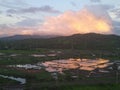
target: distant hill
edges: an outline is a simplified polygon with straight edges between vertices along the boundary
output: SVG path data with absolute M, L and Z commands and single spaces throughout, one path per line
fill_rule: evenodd
M 7 43 L 8 48 L 17 49 L 33 49 L 42 48 L 59 49 L 84 49 L 89 50 L 87 49 L 96 50 L 109 50 L 113 49 L 115 50 L 120 49 L 120 36 L 114 35 L 109 35 L 99 34 L 93 33 L 89 33 L 87 34 L 77 34 L 69 36 L 63 36 L 51 38 L 30 38 L 14 41 L 7 42 Z
M 50 38 L 57 37 L 57 35 L 16 35 L 12 36 L 0 38 L 0 40 L 20 40 L 27 39 L 40 38 Z

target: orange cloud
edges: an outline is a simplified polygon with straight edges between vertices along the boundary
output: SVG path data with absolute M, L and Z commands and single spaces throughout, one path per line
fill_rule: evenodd
M 4 26 L 4 25 L 0 27 L 0 30 L 3 30 L 3 32 L 0 32 L 0 36 L 5 36 L 5 35 L 9 36 L 17 34 L 28 35 L 32 35 L 36 34 L 43 35 L 70 35 L 74 34 L 81 33 L 81 34 L 94 32 L 95 33 L 100 33 L 107 34 L 112 33 L 113 29 L 112 31 L 112 26 L 110 18 L 108 18 L 108 15 L 104 14 L 104 13 L 100 15 L 97 15 L 100 13 L 95 12 L 96 10 L 93 12 L 93 11 L 86 8 L 83 9 L 79 11 L 68 11 L 63 13 L 63 14 L 56 16 L 46 18 L 43 24 L 39 26 L 25 27 L 20 27 L 14 26 L 8 27 L 10 26 Z
M 24 30 L 20 33 L 23 35 L 33 35 L 34 31 L 32 30 Z
M 41 33 L 54 34 L 65 35 L 69 35 L 79 33 L 88 33 L 92 32 L 97 33 L 111 33 L 112 26 L 110 20 L 106 19 L 105 17 L 99 16 L 96 15 L 86 9 L 84 9 L 82 10 L 77 12 L 71 11 L 66 12 L 61 15 L 54 17 L 56 16 L 52 17 L 48 17 L 44 23 L 39 29 L 39 31 L 43 32 Z

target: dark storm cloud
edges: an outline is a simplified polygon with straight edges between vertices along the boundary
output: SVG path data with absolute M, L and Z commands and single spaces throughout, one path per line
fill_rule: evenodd
M 46 5 L 47 6 L 37 7 L 32 7 L 21 9 L 16 9 L 18 10 L 14 9 L 11 9 L 7 10 L 7 13 L 15 14 L 16 13 L 22 13 L 20 14 L 25 13 L 35 13 L 40 12 L 53 13 L 60 13 L 60 11 L 54 9 L 53 7 Z

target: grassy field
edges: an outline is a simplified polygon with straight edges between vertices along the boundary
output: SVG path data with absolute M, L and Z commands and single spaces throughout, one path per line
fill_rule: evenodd
M 64 50 L 58 49 L 59 50 L 54 49 L 56 50 L 46 49 L 40 49 L 36 50 L 0 50 L 0 53 L 4 55 L 0 55 L 0 65 L 20 64 L 26 64 L 30 63 L 32 64 L 43 61 L 55 60 L 59 59 L 72 58 L 89 58 L 93 59 L 98 58 L 103 58 L 111 60 L 119 60 L 120 58 L 120 52 L 112 51 L 96 50 L 92 51 L 94 50 L 74 50 L 68 49 Z M 45 55 L 53 53 L 57 53 L 57 51 L 59 51 L 62 53 L 58 53 L 57 56 L 51 57 L 47 56 L 45 57 L 41 57 L 39 58 L 31 56 L 33 54 L 43 54 Z M 11 56 L 12 54 L 16 54 L 16 56 Z M 53 51 L 55 52 L 52 52 Z
M 24 90 L 34 90 L 32 89 L 39 90 L 119 90 L 120 89 L 120 85 L 106 84 L 107 85 L 102 84 L 98 85 L 76 85 L 72 84 L 74 85 L 67 85 L 57 86 L 53 85 L 55 86 L 51 86 L 47 85 L 49 86 L 39 87 L 41 86 L 37 87 L 39 86 L 32 87 L 28 87 Z
M 37 50 L 0 50 L 0 74 L 6 75 L 8 76 L 21 77 L 26 78 L 27 82 L 25 85 L 25 89 L 28 90 L 66 90 L 118 90 L 120 89 L 120 85 L 113 85 L 115 82 L 115 77 L 111 78 L 107 77 L 109 78 L 104 77 L 102 78 L 86 78 L 82 75 L 79 76 L 79 79 L 75 80 L 73 80 L 71 79 L 69 74 L 64 76 L 60 75 L 58 81 L 52 78 L 51 74 L 44 70 L 36 71 L 29 71 L 12 68 L 7 67 L 7 65 L 26 64 L 33 64 L 44 61 L 54 60 L 72 58 L 89 58 L 93 59 L 98 58 L 103 58 L 111 60 L 111 61 L 116 60 L 120 60 L 120 55 L 119 57 L 120 52 L 113 51 L 109 51 L 93 50 L 95 51 L 87 50 L 73 50 L 69 49 L 64 50 L 58 49 L 59 50 L 53 49 L 55 50 L 47 49 L 39 49 Z M 18 82 L 12 80 L 1 78 L 0 79 L 0 85 L 7 84 L 5 85 L 12 84 L 18 84 Z M 52 57 L 48 56 L 44 57 L 34 57 L 30 55 L 35 54 L 41 54 L 45 55 L 53 53 L 57 53 L 58 51 L 62 53 L 58 53 L 57 56 Z M 10 56 L 13 55 L 16 54 L 16 56 Z M 107 81 L 109 82 L 106 82 Z M 99 83 L 96 83 L 97 82 Z
M 9 84 L 19 84 L 19 82 L 13 80 L 0 77 L 0 85 Z

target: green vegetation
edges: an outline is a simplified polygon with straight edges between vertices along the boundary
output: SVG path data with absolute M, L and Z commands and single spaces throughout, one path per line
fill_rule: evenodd
M 9 84 L 18 84 L 19 82 L 13 80 L 0 77 L 0 85 Z
M 92 58 L 90 59 L 102 58 L 112 60 L 119 60 L 120 58 L 120 51 L 113 50 L 109 51 L 110 50 L 77 50 L 73 49 L 75 50 L 67 49 L 64 50 L 60 49 L 39 49 L 37 50 L 0 50 L 0 54 L 1 53 L 4 55 L 0 55 L 0 65 L 7 65 L 22 64 L 34 64 L 39 62 L 53 60 L 72 58 Z M 39 54 L 37 55 L 41 54 L 46 55 L 51 53 L 51 51 L 55 51 L 54 53 L 58 52 L 56 51 L 61 51 L 61 53 L 58 53 L 57 56 L 52 57 L 48 56 L 44 57 L 34 57 L 30 55 L 35 54 Z M 13 55 L 16 54 L 16 56 L 10 56 Z
M 19 70 L 8 68 L 0 68 L 0 74 L 2 74 L 8 76 L 23 77 L 27 76 L 26 75 L 26 73 L 22 72 L 19 71 Z
M 87 34 L 78 34 L 70 36 L 62 37 L 51 38 L 45 39 L 25 39 L 23 40 L 3 41 L 0 42 L 0 49 L 6 49 L 10 50 L 11 48 L 11 50 L 15 49 L 20 50 L 34 50 L 40 48 L 57 49 L 72 49 L 89 50 L 116 50 L 120 49 L 120 36 L 110 35 L 106 35 L 91 33 Z
M 26 90 L 34 90 L 32 89 L 39 90 L 119 90 L 120 89 L 120 85 L 114 85 L 110 84 L 106 85 L 102 84 L 98 85 L 75 85 L 77 84 L 73 85 L 75 84 L 71 85 L 65 85 L 67 84 L 61 86 L 57 86 L 53 85 L 55 86 L 51 85 L 52 86 L 48 85 L 43 87 L 38 86 L 32 87 L 27 87 Z
M 115 77 L 114 72 L 112 73 L 110 77 L 104 77 L 104 76 L 100 78 L 86 78 L 85 76 L 87 72 L 80 72 L 77 79 L 74 79 L 70 77 L 76 73 L 78 72 L 74 70 L 69 70 L 64 73 L 66 73 L 65 75 L 57 74 L 58 75 L 58 79 L 56 81 L 50 73 L 42 69 L 40 70 L 28 70 L 17 68 L 8 67 L 8 65 L 27 64 L 35 64 L 39 62 L 54 60 L 72 58 L 92 58 L 90 59 L 102 58 L 111 60 L 120 60 L 120 38 L 119 36 L 109 35 L 89 34 L 81 35 L 76 35 L 64 37 L 61 37 L 45 39 L 33 39 L 6 41 L 0 41 L 0 74 L 2 75 L 26 78 L 27 82 L 25 85 L 25 89 L 28 90 L 118 90 L 120 89 L 120 85 L 113 85 L 115 82 Z M 0 85 L 14 84 L 18 84 L 18 82 L 12 80 L 1 78 L 0 79 Z M 35 57 L 31 55 L 36 54 L 45 55 L 45 57 Z M 56 56 L 48 56 L 48 54 L 56 54 Z

